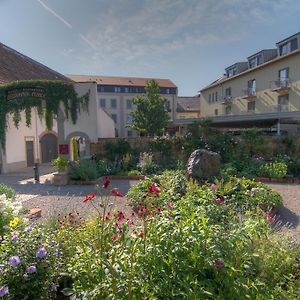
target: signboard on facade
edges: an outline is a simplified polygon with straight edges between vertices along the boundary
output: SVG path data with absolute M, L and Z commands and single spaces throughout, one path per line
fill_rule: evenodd
M 67 144 L 59 144 L 59 154 L 64 155 L 68 155 L 69 153 L 69 145 Z
M 13 100 L 18 98 L 31 97 L 40 98 L 44 99 L 46 95 L 45 90 L 41 88 L 19 88 L 21 89 L 8 90 L 7 93 L 7 100 Z

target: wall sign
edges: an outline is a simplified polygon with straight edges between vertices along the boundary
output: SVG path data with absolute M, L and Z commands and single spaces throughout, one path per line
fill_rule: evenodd
M 59 144 L 59 154 L 65 155 L 69 154 L 69 145 L 67 144 Z
M 19 88 L 21 89 L 8 90 L 7 93 L 7 100 L 13 100 L 18 98 L 29 97 L 41 98 L 44 99 L 46 94 L 44 89 L 40 88 Z

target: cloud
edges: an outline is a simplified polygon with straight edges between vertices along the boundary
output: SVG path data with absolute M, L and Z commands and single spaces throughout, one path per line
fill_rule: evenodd
M 44 7 L 44 9 L 48 11 L 49 12 L 58 19 L 66 26 L 70 29 L 71 29 L 74 27 L 62 17 L 54 11 L 49 7 L 42 1 L 40 0 L 35 0 L 38 2 Z

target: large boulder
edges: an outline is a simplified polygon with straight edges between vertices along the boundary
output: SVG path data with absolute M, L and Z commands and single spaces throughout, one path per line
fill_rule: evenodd
M 187 169 L 189 177 L 190 177 L 199 181 L 200 180 L 208 180 L 215 176 L 219 176 L 220 170 L 221 158 L 219 154 L 214 152 L 203 149 L 198 149 L 193 152 L 190 156 L 188 160 L 188 164 Z

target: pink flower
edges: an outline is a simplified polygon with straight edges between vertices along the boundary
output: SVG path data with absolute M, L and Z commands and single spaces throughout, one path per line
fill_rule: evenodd
M 217 197 L 219 198 L 215 198 L 215 202 L 217 203 L 221 203 L 221 198 Z
M 217 185 L 213 183 L 211 185 L 211 189 L 214 190 L 218 189 L 217 188 Z
M 224 267 L 225 267 L 224 261 L 220 259 L 216 259 L 215 262 L 215 266 L 217 270 L 218 268 L 218 270 L 223 268 Z
M 91 193 L 93 194 L 88 194 L 83 202 L 85 203 L 93 199 L 96 195 L 96 193 Z
M 158 187 L 156 183 L 152 183 L 148 188 L 148 191 L 150 194 L 154 194 L 158 197 L 160 197 L 160 193 L 161 191 L 159 187 Z
M 268 214 L 265 214 L 264 218 L 271 224 L 273 224 L 275 220 L 273 220 L 275 219 Z
M 111 190 L 111 193 L 117 197 L 124 197 L 124 195 L 119 192 L 119 191 L 115 188 Z
M 105 189 L 109 186 L 110 182 L 110 179 L 107 177 L 106 177 L 103 183 L 103 184 L 102 188 Z
M 174 208 L 172 204 L 173 203 L 168 203 L 166 206 L 167 209 L 173 209 Z

